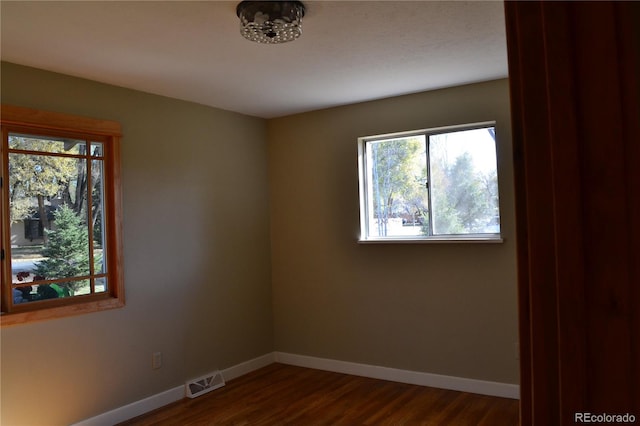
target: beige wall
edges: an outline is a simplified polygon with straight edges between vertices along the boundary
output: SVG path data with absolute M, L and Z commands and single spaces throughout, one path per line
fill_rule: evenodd
M 325 110 L 267 121 L 203 106 L 5 63 L 1 64 L 1 94 L 4 103 L 115 120 L 123 125 L 124 262 L 127 306 L 123 309 L 1 329 L 2 425 L 70 424 L 164 391 L 200 374 L 237 364 L 274 350 L 419 371 L 517 384 L 515 243 L 507 81 L 498 81 Z M 499 170 L 504 244 L 397 245 L 359 245 L 356 138 L 365 135 L 496 119 L 499 142 Z M 165 365 L 159 370 L 151 370 L 151 353 L 162 351 Z
M 440 374 L 508 383 L 518 383 L 516 351 L 517 331 L 515 242 L 508 81 L 496 81 L 324 110 L 272 120 L 268 122 L 273 294 L 276 350 L 286 352 Z M 357 138 L 362 136 L 491 120 L 497 121 L 500 198 L 504 244 L 390 244 L 364 245 L 356 243 L 359 232 L 357 159 Z
M 198 105 L 4 63 L 1 70 L 1 102 L 120 121 L 123 127 L 122 158 L 124 208 L 124 261 L 127 305 L 122 309 L 1 329 L 2 425 L 64 425 L 85 419 L 180 385 L 188 379 L 221 368 L 225 368 L 273 351 L 267 186 L 266 124 L 263 120 Z M 159 370 L 151 370 L 151 356 L 154 351 L 162 351 L 165 365 Z

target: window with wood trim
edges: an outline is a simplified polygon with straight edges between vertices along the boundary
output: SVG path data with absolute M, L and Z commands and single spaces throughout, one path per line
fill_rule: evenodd
M 1 292 L 2 326 L 120 307 L 124 305 L 124 291 L 121 266 L 120 140 L 120 123 L 3 105 L 0 121 L 2 138 L 0 149 L 1 188 L 0 215 L 2 230 Z

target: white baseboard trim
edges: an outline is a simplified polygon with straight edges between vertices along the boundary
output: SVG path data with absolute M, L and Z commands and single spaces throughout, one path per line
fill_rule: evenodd
M 151 411 L 179 400 L 185 397 L 185 391 L 184 384 L 160 393 L 104 413 L 77 423 L 71 426 L 96 426 L 113 425 L 130 419 Z
M 184 384 L 152 396 L 143 399 L 77 423 L 71 426 L 98 426 L 111 425 L 119 423 L 141 415 L 182 399 L 185 397 L 185 389 Z M 272 352 L 267 354 L 222 370 L 225 381 L 231 380 L 275 362 L 275 354 Z
M 225 381 L 236 378 L 276 362 L 284 364 L 373 378 L 378 379 L 425 386 L 515 399 L 519 399 L 519 385 L 485 381 L 384 367 L 329 359 L 279 352 L 272 352 L 222 370 Z M 185 391 L 184 384 L 171 389 L 79 422 L 71 426 L 100 426 L 117 424 L 177 401 L 185 397 Z
M 487 381 L 406 370 L 335 360 L 280 352 L 275 352 L 275 362 L 292 365 L 372 378 L 410 384 L 439 388 L 514 399 L 519 399 L 520 385 Z
M 253 359 L 236 365 L 221 371 L 226 382 L 227 381 L 234 379 L 271 364 L 275 362 L 275 354 L 276 353 L 272 352 Z

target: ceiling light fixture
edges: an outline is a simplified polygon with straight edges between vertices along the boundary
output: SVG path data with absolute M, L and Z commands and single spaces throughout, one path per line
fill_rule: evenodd
M 237 15 L 240 19 L 240 29 L 242 36 L 251 41 L 260 43 L 273 44 L 283 43 L 297 39 L 301 35 L 302 31 L 301 23 L 305 12 L 305 8 L 301 1 L 241 1 L 236 8 Z

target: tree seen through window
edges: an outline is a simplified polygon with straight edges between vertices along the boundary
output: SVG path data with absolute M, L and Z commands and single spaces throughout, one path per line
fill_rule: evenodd
M 479 235 L 499 235 L 500 229 L 495 129 L 492 125 L 478 128 L 432 132 L 423 132 L 390 138 L 365 140 L 361 142 L 362 162 L 361 178 L 363 182 L 364 202 L 362 206 L 365 238 L 420 238 L 438 236 Z

